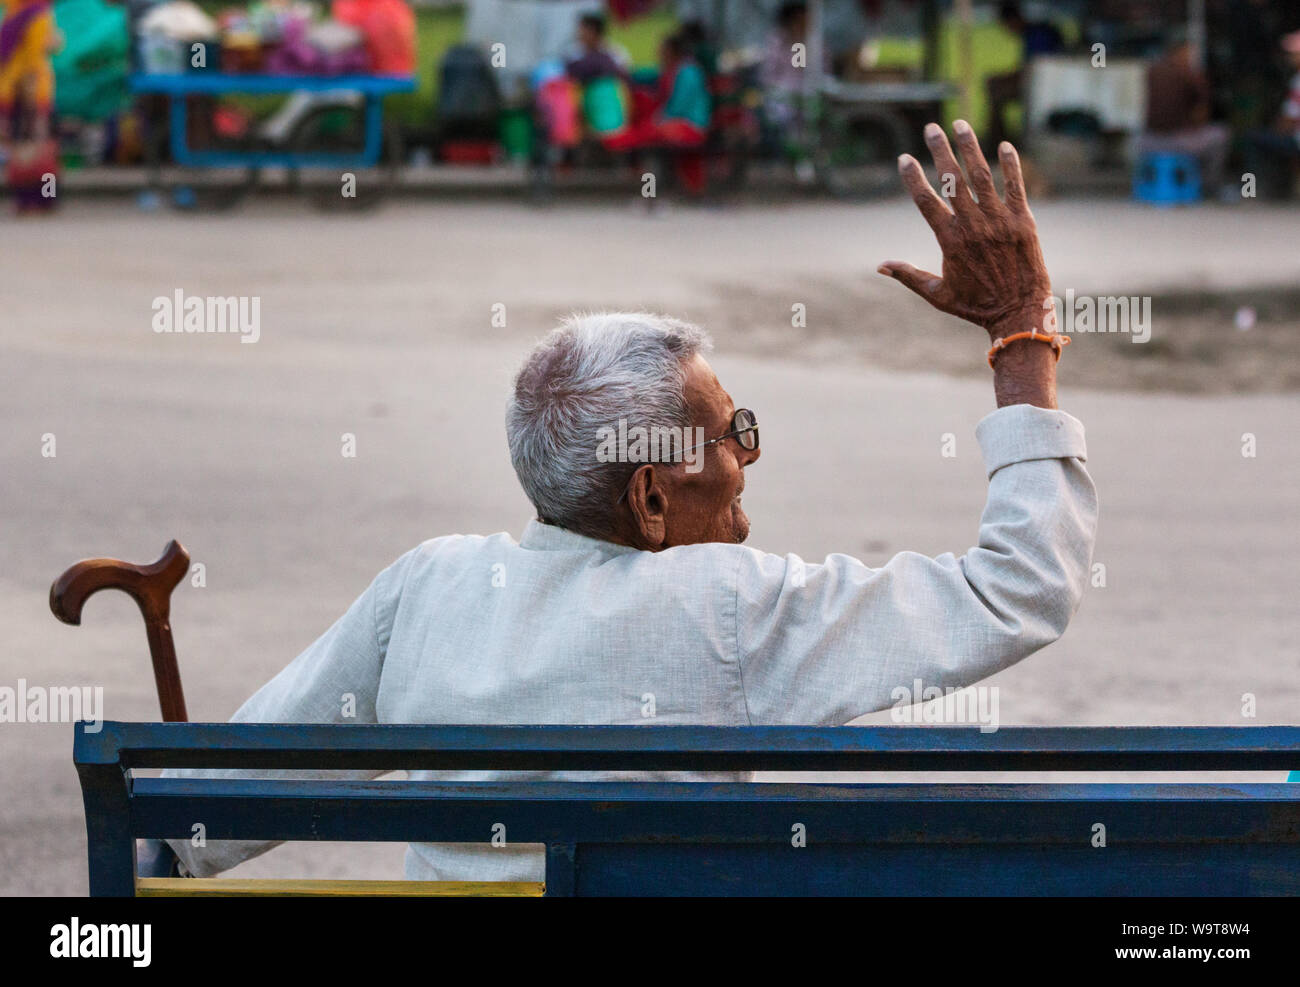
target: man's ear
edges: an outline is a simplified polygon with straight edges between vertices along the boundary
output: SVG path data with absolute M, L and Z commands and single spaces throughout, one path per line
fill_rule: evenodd
M 654 551 L 663 547 L 666 539 L 666 517 L 668 506 L 667 490 L 663 484 L 664 476 L 656 473 L 653 465 L 645 464 L 636 470 L 628 488 L 627 501 L 632 516 L 632 525 L 641 547 Z

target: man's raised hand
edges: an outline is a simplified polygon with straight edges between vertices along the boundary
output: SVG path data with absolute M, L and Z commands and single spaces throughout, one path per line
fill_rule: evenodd
M 898 159 L 902 180 L 936 237 L 943 253 L 942 277 L 900 261 L 886 261 L 877 271 L 897 279 L 938 309 L 984 327 L 992 339 L 1027 330 L 1044 331 L 1053 309 L 1043 304 L 1051 295 L 1051 286 L 1032 214 L 1028 207 L 1018 155 L 1012 144 L 1004 142 L 998 147 L 1006 201 L 998 196 L 991 171 L 970 125 L 958 119 L 954 131 L 965 175 L 940 125 L 931 122 L 925 129 L 925 140 L 937 168 L 941 187 L 952 193 L 949 203 L 939 196 L 928 181 L 918 160 L 906 153 Z

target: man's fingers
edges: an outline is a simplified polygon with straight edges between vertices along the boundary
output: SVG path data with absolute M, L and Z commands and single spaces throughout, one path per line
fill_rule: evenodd
M 1016 149 L 1009 142 L 1003 141 L 998 149 L 1007 207 L 1019 212 L 1028 212 L 1028 205 L 1020 162 Z
M 958 150 L 971 184 L 983 208 L 989 208 L 1000 203 L 991 171 L 973 130 L 967 122 L 959 119 L 953 123 Z
M 890 276 L 933 304 L 935 303 L 938 293 L 942 286 L 942 278 L 935 274 L 917 268 L 905 262 L 887 261 L 877 268 L 878 272 L 886 276 Z
M 953 213 L 930 185 L 919 162 L 908 153 L 899 157 L 899 169 L 902 180 L 913 200 L 931 228 L 937 235 L 952 222 Z
M 938 171 L 940 187 L 950 202 L 954 211 L 958 213 L 967 212 L 974 208 L 974 201 L 971 196 L 961 169 L 943 130 L 937 123 L 929 123 L 924 130 L 925 141 Z

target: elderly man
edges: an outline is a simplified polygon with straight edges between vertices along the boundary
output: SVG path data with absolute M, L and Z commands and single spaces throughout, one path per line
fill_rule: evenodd
M 977 545 L 960 558 L 901 553 L 877 570 L 840 553 L 815 564 L 742 546 L 750 527 L 741 501 L 747 469 L 761 458 L 758 419 L 735 403 L 709 367 L 705 333 L 683 322 L 638 313 L 574 317 L 541 341 L 518 374 L 505 421 L 513 465 L 537 515 L 517 541 L 508 534 L 441 537 L 421 544 L 381 573 L 338 622 L 247 702 L 234 717 L 239 721 L 528 724 L 841 724 L 889 705 L 898 686 L 965 687 L 1013 664 L 1059 637 L 1081 600 L 1091 559 L 1097 508 L 1080 422 L 1055 407 L 1055 372 L 1061 340 L 1042 324 L 1050 285 L 1013 147 L 999 147 L 1006 194 L 1001 200 L 972 130 L 959 120 L 955 128 L 966 178 L 941 128 L 930 124 L 925 137 L 940 172 L 956 179 L 951 206 L 936 194 L 914 157 L 900 158 L 902 178 L 944 250 L 942 277 L 893 261 L 879 267 L 938 308 L 981 325 L 995 343 L 989 355 L 998 407 L 976 429 L 990 482 Z M 542 880 L 541 847 L 413 844 L 407 854 L 407 875 L 418 880 Z M 264 843 L 213 843 L 201 849 L 177 839 L 171 843 L 190 873 L 209 876 L 271 846 Z M 666 461 L 620 438 L 654 428 L 681 438 Z M 636 778 L 745 780 L 744 776 L 659 773 Z M 419 776 L 481 781 L 506 774 L 440 772 Z

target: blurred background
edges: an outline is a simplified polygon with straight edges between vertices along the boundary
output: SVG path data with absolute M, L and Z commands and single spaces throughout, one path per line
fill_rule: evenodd
M 315 163 L 331 172 L 321 204 L 341 208 L 370 204 L 384 193 L 491 187 L 533 195 L 627 183 L 649 159 L 687 196 L 711 198 L 821 192 L 851 198 L 893 192 L 892 164 L 898 153 L 917 149 L 920 126 L 929 119 L 969 118 L 990 148 L 1007 136 L 1024 145 L 1038 193 L 1126 195 L 1149 153 L 1185 153 L 1196 159 L 1200 174 L 1164 180 L 1164 164 L 1147 171 L 1147 196 L 1237 195 L 1241 170 L 1260 173 L 1261 195 L 1287 197 L 1294 185 L 1296 103 L 1287 98 L 1298 55 L 1283 42 L 1300 24 L 1300 8 L 1261 0 L 1068 0 L 1058 3 L 975 3 L 970 0 L 594 0 L 337 0 L 332 4 L 267 0 L 240 5 L 204 0 L 6 0 L 2 126 L 35 139 L 6 145 L 8 183 L 18 190 L 53 172 L 71 189 L 135 191 L 141 209 L 229 207 L 255 189 L 296 189 Z M 339 170 L 378 166 L 355 197 L 335 195 Z
M 754 547 L 815 560 L 842 551 L 878 566 L 899 551 L 962 553 L 974 540 L 987 485 L 973 428 L 994 406 L 984 333 L 935 312 L 874 269 L 891 258 L 939 271 L 939 247 L 897 181 L 896 155 L 921 152 L 923 123 L 971 119 L 989 152 L 1004 137 L 1020 147 L 1055 294 L 1079 302 L 1129 301 L 1127 322 L 1090 332 L 1078 322 L 1060 364 L 1060 406 L 1084 421 L 1102 515 L 1091 589 L 1064 639 L 995 678 L 1002 724 L 1300 724 L 1296 557 L 1300 557 L 1300 208 L 1300 6 L 1281 2 L 1083 2 L 1004 4 L 907 0 L 476 1 L 464 4 L 339 0 L 333 4 L 0 0 L 0 421 L 0 689 L 75 687 L 101 690 L 107 719 L 159 718 L 140 615 L 123 594 L 96 595 L 76 629 L 57 623 L 48 610 L 49 583 L 75 560 L 96 555 L 151 562 L 176 537 L 198 566 L 173 594 L 173 626 L 191 718 L 222 721 L 344 612 L 380 569 L 423 539 L 451 533 L 520 532 L 532 514 L 511 470 L 502 420 L 513 374 L 535 340 L 573 309 L 651 309 L 693 320 L 712 332 L 721 383 L 762 421 L 764 453 L 745 486 Z M 85 893 L 85 826 L 67 722 L 17 722 L 0 718 L 0 893 Z M 400 877 L 402 848 L 295 845 L 241 866 L 243 876 Z

